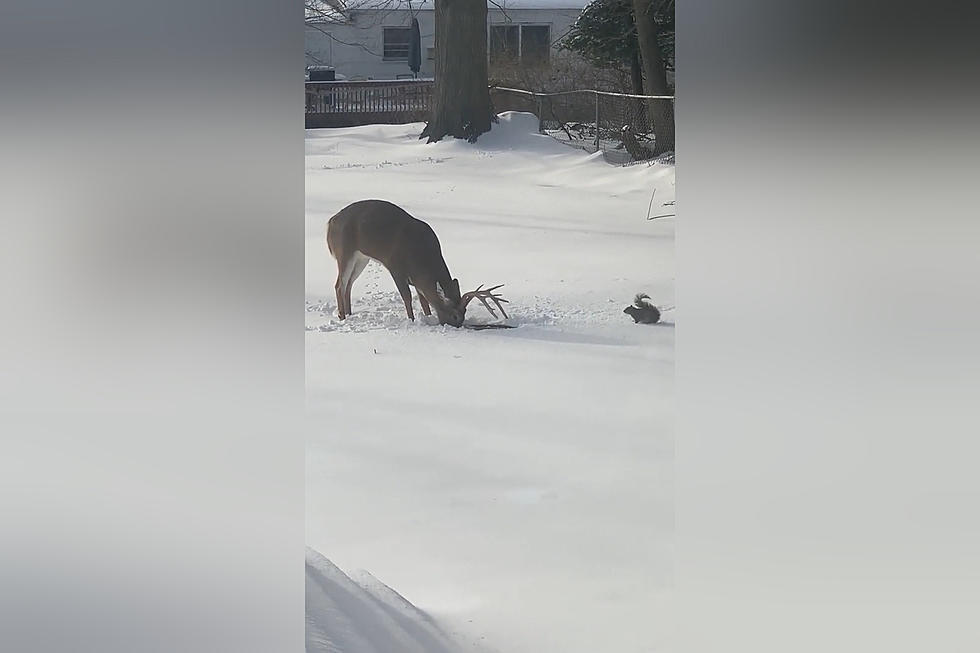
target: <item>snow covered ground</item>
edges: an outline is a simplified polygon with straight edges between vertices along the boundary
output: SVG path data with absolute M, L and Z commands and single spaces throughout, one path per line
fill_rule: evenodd
M 674 197 L 674 166 L 658 164 L 617 167 L 537 133 L 533 115 L 512 113 L 474 144 L 452 141 L 429 145 L 417 140 L 421 123 L 306 132 L 306 322 L 307 400 L 310 428 L 307 441 L 307 543 L 346 571 L 365 568 L 435 620 L 448 648 L 505 653 L 627 653 L 670 650 L 671 621 L 674 310 L 658 326 L 635 325 L 622 311 L 636 292 L 647 292 L 659 306 L 674 305 L 674 219 L 645 220 L 654 187 L 654 213 Z M 373 262 L 353 286 L 353 316 L 341 323 L 335 317 L 335 264 L 324 244 L 326 221 L 347 203 L 366 198 L 389 199 L 434 227 L 448 264 L 463 290 L 501 282 L 514 329 L 474 331 L 408 321 L 388 272 Z M 466 320 L 485 321 L 490 316 L 474 301 Z M 309 605 L 313 612 L 329 603 L 323 596 Z M 307 623 L 327 623 L 312 613 Z

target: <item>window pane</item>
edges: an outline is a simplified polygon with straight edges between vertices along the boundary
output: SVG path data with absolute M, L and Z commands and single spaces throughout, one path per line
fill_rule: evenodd
M 490 58 L 492 62 L 498 62 L 510 59 L 516 59 L 519 51 L 519 39 L 518 26 L 514 25 L 497 25 L 490 28 Z
M 410 41 L 410 28 L 384 28 L 383 33 L 383 59 L 408 60 Z
M 550 50 L 550 26 L 522 26 L 522 42 L 521 47 L 522 61 L 525 63 L 543 63 L 548 61 Z

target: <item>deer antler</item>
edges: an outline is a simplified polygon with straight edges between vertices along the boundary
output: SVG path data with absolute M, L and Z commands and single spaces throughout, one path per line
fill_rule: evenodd
M 503 286 L 502 284 L 486 289 L 482 289 L 483 283 L 475 290 L 466 293 L 461 296 L 461 306 L 464 310 L 470 301 L 475 298 L 479 300 L 496 319 L 497 314 L 487 301 L 488 299 L 494 303 L 506 319 L 508 317 L 501 303 L 510 303 L 499 294 L 492 292 Z

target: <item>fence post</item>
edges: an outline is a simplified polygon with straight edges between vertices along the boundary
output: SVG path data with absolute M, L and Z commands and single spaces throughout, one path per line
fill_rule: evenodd
M 595 124 L 596 128 L 595 141 L 595 149 L 597 153 L 599 150 L 599 139 L 600 141 L 599 132 L 600 113 L 599 104 L 599 95 L 597 91 L 595 94 Z

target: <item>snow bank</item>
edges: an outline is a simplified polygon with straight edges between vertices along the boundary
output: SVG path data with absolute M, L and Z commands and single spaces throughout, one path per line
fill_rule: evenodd
M 308 546 L 306 556 L 306 653 L 451 653 L 459 650 L 428 615 L 418 609 L 393 590 L 362 570 L 356 580 L 349 577 L 326 558 Z
M 568 154 L 567 147 L 554 139 L 538 132 L 539 120 L 533 113 L 510 111 L 498 114 L 498 122 L 492 125 L 491 131 L 479 138 L 479 147 L 484 150 L 510 150 L 517 149 L 544 154 Z

